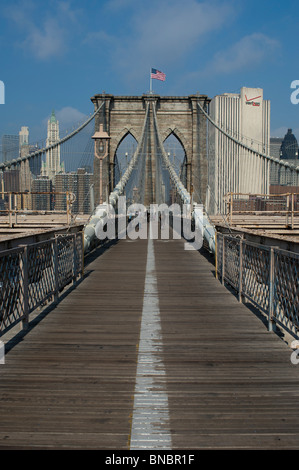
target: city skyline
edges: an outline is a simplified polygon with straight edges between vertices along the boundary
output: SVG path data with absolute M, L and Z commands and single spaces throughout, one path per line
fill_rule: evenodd
M 23 126 L 29 126 L 32 142 L 44 138 L 47 121 L 53 108 L 62 127 L 72 126 L 81 121 L 93 111 L 90 97 L 103 91 L 117 95 L 141 95 L 149 91 L 151 66 L 166 73 L 166 82 L 153 81 L 153 88 L 156 93 L 167 96 L 176 95 L 184 96 L 198 92 L 206 94 L 211 98 L 224 93 L 238 93 L 243 86 L 264 88 L 264 98 L 271 102 L 271 137 L 283 137 L 290 127 L 299 138 L 299 106 L 291 103 L 291 83 L 299 77 L 298 65 L 294 59 L 297 55 L 297 28 L 296 1 L 290 0 L 285 2 L 273 1 L 270 10 L 266 2 L 239 2 L 235 0 L 211 1 L 187 0 L 183 3 L 176 0 L 154 0 L 150 3 L 138 0 L 87 1 L 84 5 L 78 0 L 53 0 L 46 5 L 38 0 L 22 1 L 2 0 L 0 13 L 0 30 L 1 58 L 0 79 L 5 85 L 5 104 L 0 106 L 0 134 L 15 134 Z

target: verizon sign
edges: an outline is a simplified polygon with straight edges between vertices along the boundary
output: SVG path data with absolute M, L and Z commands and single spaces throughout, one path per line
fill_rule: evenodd
M 247 98 L 247 95 L 245 94 L 246 105 L 254 106 L 258 107 L 262 104 L 261 103 L 260 101 L 255 101 L 257 100 L 263 97 L 262 96 L 262 95 L 252 98 Z
M 247 142 L 253 149 L 262 150 L 261 144 L 264 140 L 263 131 L 264 127 L 263 122 L 264 118 L 263 113 L 263 89 L 259 88 L 254 88 L 242 87 L 240 95 L 240 110 L 241 114 L 240 131 L 241 135 L 245 138 Z

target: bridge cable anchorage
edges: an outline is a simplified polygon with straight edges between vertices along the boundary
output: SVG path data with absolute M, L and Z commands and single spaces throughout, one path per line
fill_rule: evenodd
M 97 206 L 84 228 L 84 252 L 88 251 L 92 242 L 96 236 L 96 225 L 107 217 L 109 217 L 109 213 L 111 208 L 115 209 L 119 198 L 123 193 L 138 162 L 140 160 L 144 145 L 146 136 L 146 131 L 149 115 L 149 105 L 147 104 L 144 122 L 141 137 L 135 152 L 124 174 L 119 181 L 112 192 L 111 192 L 107 201 Z
M 187 212 L 191 211 L 191 217 L 194 221 L 196 230 L 201 230 L 204 239 L 207 243 L 210 251 L 215 255 L 216 237 L 216 230 L 214 226 L 211 222 L 205 207 L 203 204 L 193 202 L 190 194 L 185 187 L 178 176 L 169 158 L 165 149 L 159 132 L 156 111 L 155 103 L 153 103 L 153 113 L 155 128 L 159 146 L 161 150 L 163 160 L 166 167 L 182 201 L 187 207 Z
M 21 156 L 14 160 L 2 163 L 0 163 L 0 171 L 15 165 L 15 164 L 19 164 L 35 157 L 41 156 L 47 152 L 55 148 L 68 141 L 86 127 L 95 117 L 99 112 L 103 106 L 105 102 L 102 102 L 98 109 L 81 125 L 69 134 L 58 141 L 50 145 L 29 154 L 24 156 Z

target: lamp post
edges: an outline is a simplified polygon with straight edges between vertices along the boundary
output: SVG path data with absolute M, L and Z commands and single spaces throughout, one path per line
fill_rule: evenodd
M 100 161 L 100 204 L 104 203 L 103 202 L 103 176 L 102 171 L 103 159 L 107 157 L 108 153 L 108 143 L 111 137 L 109 136 L 107 132 L 103 130 L 103 124 L 100 124 L 100 126 L 99 131 L 95 132 L 95 133 L 92 137 L 93 140 L 94 138 L 95 146 L 95 157 L 99 159 Z

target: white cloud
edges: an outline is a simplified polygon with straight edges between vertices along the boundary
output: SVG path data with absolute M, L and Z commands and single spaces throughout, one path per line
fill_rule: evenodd
M 266 60 L 271 60 L 280 48 L 280 43 L 275 39 L 269 37 L 261 33 L 253 33 L 253 34 L 245 36 L 236 43 L 226 50 L 217 52 L 212 61 L 208 64 L 203 73 L 220 73 L 227 74 L 246 68 L 254 67 Z
M 134 20 L 136 29 L 140 40 L 140 50 L 148 54 L 161 55 L 164 59 L 170 56 L 175 58 L 175 56 L 183 54 L 185 50 L 189 49 L 204 35 L 222 26 L 231 11 L 229 4 L 225 2 L 218 4 L 211 2 L 203 2 L 199 3 L 194 0 L 186 0 L 183 2 L 179 1 L 163 2 L 150 11 L 142 11 Z
M 42 19 L 35 19 L 35 15 L 37 7 L 32 1 L 26 2 L 22 1 L 17 5 L 7 8 L 5 12 L 6 16 L 16 24 L 22 38 L 17 41 L 17 45 L 25 50 L 25 52 L 31 54 L 39 60 L 44 60 L 63 55 L 68 48 L 69 37 L 71 32 L 71 27 L 77 22 L 77 12 L 71 8 L 70 3 L 66 1 L 58 1 L 54 3 L 55 7 L 51 12 L 42 10 Z
M 59 123 L 60 130 L 67 131 L 71 132 L 73 127 L 76 128 L 86 120 L 87 120 L 88 116 L 76 109 L 69 106 L 67 106 L 55 111 L 55 115 Z M 43 126 L 46 130 L 49 118 L 50 120 L 50 115 L 43 119 Z M 63 135 L 60 136 L 63 137 Z
M 121 36 L 114 40 L 110 34 L 107 35 L 102 31 L 89 34 L 89 38 L 98 39 L 98 44 L 105 42 L 107 46 L 112 46 L 110 53 L 112 64 L 119 70 L 123 70 L 128 78 L 139 78 L 150 66 L 160 68 L 174 64 L 195 49 L 195 48 L 206 35 L 225 25 L 234 15 L 231 0 L 220 2 L 216 0 L 205 1 L 189 0 L 166 0 L 162 1 L 154 0 L 150 2 L 138 2 L 131 0 L 127 0 L 127 5 L 134 6 L 129 20 L 124 26 Z M 113 4 L 115 9 L 120 0 L 114 0 Z
M 111 44 L 114 46 L 116 46 L 118 42 L 117 38 L 116 38 L 112 35 L 107 34 L 105 31 L 97 31 L 93 32 L 89 32 L 83 40 L 83 44 L 86 44 L 90 46 L 96 44 L 96 45 L 100 43 Z
M 45 21 L 43 28 L 39 28 L 32 26 L 25 39 L 22 44 L 23 48 L 29 50 L 39 59 L 46 59 L 50 58 L 54 56 L 58 56 L 63 55 L 66 50 L 66 40 L 65 35 L 63 30 L 61 30 L 57 22 L 53 19 L 49 19 Z
M 64 107 L 56 112 L 56 116 L 59 121 L 63 126 L 80 124 L 89 117 L 85 115 L 85 114 L 76 109 L 72 107 Z

